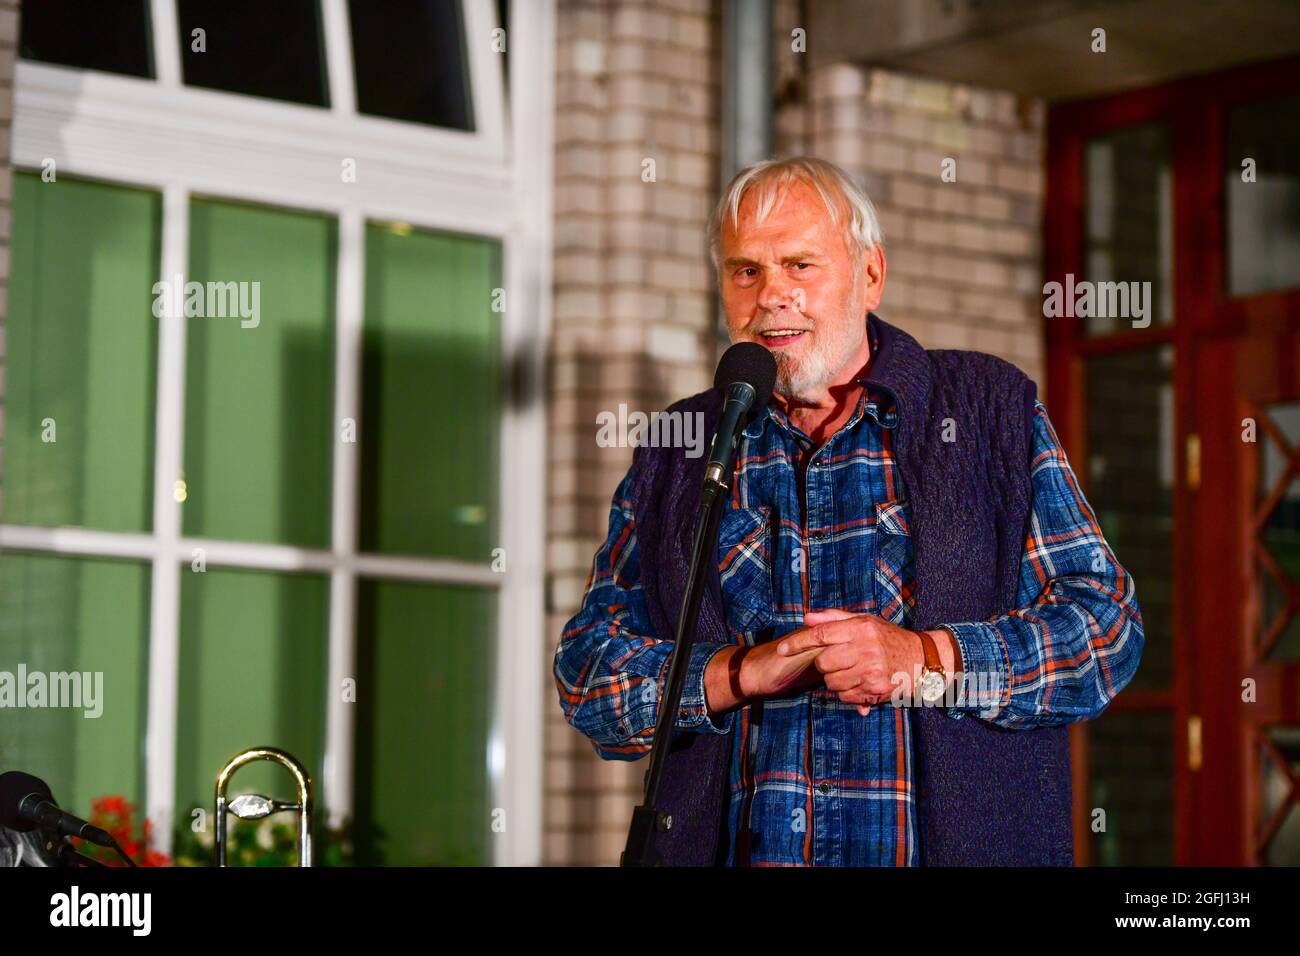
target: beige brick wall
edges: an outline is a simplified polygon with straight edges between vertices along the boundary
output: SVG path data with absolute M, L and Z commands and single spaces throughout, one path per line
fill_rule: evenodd
M 630 463 L 631 450 L 596 446 L 596 415 L 626 402 L 630 409 L 653 410 L 708 386 L 714 361 L 715 292 L 702 231 L 716 193 L 719 139 L 718 92 L 718 18 L 711 0 L 662 0 L 654 4 L 616 0 L 560 0 L 558 7 L 554 309 L 554 333 L 550 344 L 548 500 L 548 649 L 552 654 L 564 624 L 578 607 L 593 555 L 605 536 L 611 494 Z M 588 741 L 565 723 L 547 671 L 544 862 L 548 864 L 614 864 L 622 847 L 631 810 L 638 799 L 646 762 L 601 761 Z
M 5 392 L 7 357 L 5 322 L 7 311 L 10 270 L 10 243 L 12 223 L 11 205 L 12 193 L 11 140 L 14 68 L 17 56 L 19 4 L 18 0 L 0 0 L 0 516 L 3 512 L 4 440 L 5 430 Z

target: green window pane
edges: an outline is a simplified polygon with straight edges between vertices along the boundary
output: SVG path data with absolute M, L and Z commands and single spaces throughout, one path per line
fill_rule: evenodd
M 488 769 L 496 595 L 491 590 L 402 582 L 360 581 L 358 620 L 358 708 L 356 776 L 357 862 L 368 865 L 489 865 L 491 813 Z
M 4 519 L 7 523 L 81 526 L 114 531 L 145 531 L 151 527 L 154 405 L 157 323 L 151 311 L 160 258 L 160 200 L 154 193 L 61 177 L 44 183 L 39 175 L 18 173 L 14 175 L 12 271 L 6 338 Z
M 144 793 L 142 755 L 146 710 L 150 570 L 148 565 L 132 562 L 6 553 L 0 555 L 0 727 L 0 770 L 22 770 L 45 779 L 59 804 L 85 818 L 90 813 L 92 799 L 119 794 L 142 808 Z M 26 704 L 37 703 L 32 694 L 41 683 L 46 687 L 45 706 L 16 708 L 20 669 L 26 673 Z
M 190 535 L 315 547 L 329 546 L 334 398 L 334 308 L 336 231 L 333 219 L 283 210 L 196 200 L 191 207 L 190 275 L 186 284 L 187 351 L 184 531 Z
M 406 226 L 371 224 L 367 230 L 360 523 L 361 546 L 365 551 L 448 557 L 487 562 L 497 544 L 497 440 L 501 401 L 499 362 L 499 315 L 492 307 L 500 281 L 500 249 L 496 241 L 411 230 Z
M 212 810 L 215 778 L 227 761 L 239 751 L 259 745 L 279 746 L 303 762 L 316 782 L 317 806 L 323 806 L 321 780 L 325 727 L 329 586 L 327 577 L 216 569 L 198 572 L 181 570 L 181 648 L 178 691 L 176 804 L 178 824 L 187 821 L 194 805 Z M 229 794 L 254 793 L 290 800 L 296 796 L 289 773 L 265 761 L 241 769 L 233 780 Z M 292 822 L 290 814 L 275 820 Z

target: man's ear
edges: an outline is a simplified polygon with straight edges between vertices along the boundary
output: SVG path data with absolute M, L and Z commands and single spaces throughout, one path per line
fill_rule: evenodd
M 881 300 L 886 273 L 886 263 L 885 254 L 882 246 L 878 245 L 865 254 L 862 269 L 863 292 L 865 298 L 864 305 L 866 311 L 873 311 L 877 309 Z

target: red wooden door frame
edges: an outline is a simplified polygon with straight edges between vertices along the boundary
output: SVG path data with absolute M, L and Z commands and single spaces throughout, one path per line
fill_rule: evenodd
M 1063 281 L 1067 273 L 1085 277 L 1083 147 L 1090 138 L 1134 126 L 1160 122 L 1169 129 L 1173 183 L 1173 324 L 1087 338 L 1078 318 L 1044 319 L 1049 401 L 1054 422 L 1073 462 L 1086 462 L 1085 360 L 1092 356 L 1161 344 L 1174 346 L 1175 489 L 1173 507 L 1173 599 L 1174 683 L 1168 691 L 1124 691 L 1111 706 L 1116 712 L 1171 709 L 1174 724 L 1174 863 L 1180 865 L 1249 863 L 1248 804 L 1254 792 L 1235 696 L 1224 693 L 1224 676 L 1243 673 L 1243 611 L 1248 580 L 1236 572 L 1248 569 L 1242 514 L 1249 489 L 1243 486 L 1242 453 L 1223 442 L 1201 443 L 1199 488 L 1188 487 L 1188 437 L 1212 427 L 1217 435 L 1234 420 L 1239 434 L 1243 341 L 1265 342 L 1300 325 L 1300 290 L 1243 298 L 1228 296 L 1225 270 L 1224 159 L 1227 111 L 1237 103 L 1300 92 L 1300 57 L 1192 77 L 1119 95 L 1052 106 L 1048 114 L 1044 281 Z M 1087 726 L 1073 728 L 1076 863 L 1089 864 L 1091 809 L 1088 805 Z M 1187 728 L 1192 717 L 1201 718 L 1201 766 L 1190 770 Z M 1086 468 L 1078 476 L 1087 487 Z
M 1220 399 L 1205 406 L 1200 423 L 1207 462 L 1201 492 L 1206 502 L 1223 502 L 1219 520 L 1203 521 L 1196 559 L 1198 580 L 1215 580 L 1216 601 L 1205 603 L 1199 624 L 1206 635 L 1224 634 L 1230 639 L 1207 642 L 1199 701 L 1205 726 L 1223 729 L 1206 737 L 1204 792 L 1205 817 L 1200 822 L 1198 863 L 1255 864 L 1260 838 L 1268 823 L 1259 813 L 1260 742 L 1266 727 L 1300 723 L 1300 664 L 1262 662 L 1257 649 L 1266 626 L 1256 584 L 1256 519 L 1260 454 L 1268 441 L 1267 405 L 1300 399 L 1300 305 L 1291 293 L 1293 307 L 1282 331 L 1250 329 L 1243 335 L 1217 337 L 1197 350 L 1202 380 L 1213 380 Z M 1258 423 L 1254 448 L 1241 440 L 1247 418 Z M 1242 680 L 1248 676 L 1256 682 L 1256 698 L 1250 703 L 1243 701 Z

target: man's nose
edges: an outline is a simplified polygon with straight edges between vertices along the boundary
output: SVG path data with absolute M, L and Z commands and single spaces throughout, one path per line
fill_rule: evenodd
M 760 308 L 769 312 L 779 312 L 792 309 L 795 305 L 792 294 L 792 283 L 779 273 L 764 276 L 757 302 Z

